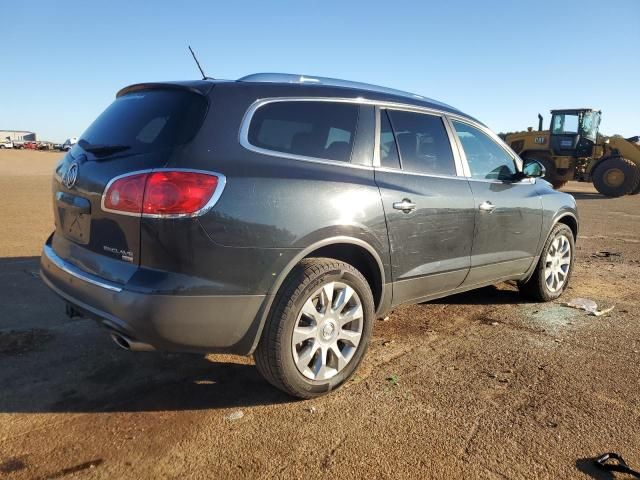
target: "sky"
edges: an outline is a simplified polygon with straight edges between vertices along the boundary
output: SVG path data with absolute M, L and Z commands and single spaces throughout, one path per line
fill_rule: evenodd
M 640 25 L 636 16 L 640 0 L 538 0 L 534 2 L 510 0 L 370 1 L 329 0 L 265 1 L 130 1 L 75 2 L 34 0 L 25 2 L 7 0 L 0 29 L 0 129 L 36 131 L 39 139 L 58 142 L 80 134 L 110 104 L 119 88 L 138 82 L 194 79 L 200 76 L 186 46 L 192 45 L 209 77 L 233 79 L 255 72 L 282 72 L 333 77 L 376 84 L 413 92 L 448 103 L 484 122 L 496 132 L 520 130 L 537 125 L 537 112 L 543 113 L 547 129 L 551 108 L 597 107 L 603 111 L 602 133 L 629 136 L 640 134 L 640 60 Z

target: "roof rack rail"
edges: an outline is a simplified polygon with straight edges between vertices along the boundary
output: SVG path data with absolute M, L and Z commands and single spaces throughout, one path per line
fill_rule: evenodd
M 245 82 L 287 83 L 297 84 L 320 85 L 350 88 L 358 89 L 400 96 L 428 102 L 450 108 L 455 108 L 441 102 L 416 94 L 395 89 L 359 82 L 345 80 L 332 78 L 305 75 L 282 73 L 256 73 L 239 78 L 238 81 Z

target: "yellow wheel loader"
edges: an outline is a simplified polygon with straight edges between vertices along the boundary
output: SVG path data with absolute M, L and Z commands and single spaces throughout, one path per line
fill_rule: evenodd
M 539 114 L 538 132 L 529 127 L 528 131 L 508 134 L 504 140 L 524 159 L 535 159 L 545 167 L 545 178 L 557 189 L 570 180 L 592 182 L 599 193 L 612 197 L 640 193 L 640 137 L 623 138 L 618 136 L 604 137 L 598 133 L 601 116 L 600 110 L 582 108 L 584 109 L 551 110 L 551 124 L 549 130 L 542 130 L 543 117 Z

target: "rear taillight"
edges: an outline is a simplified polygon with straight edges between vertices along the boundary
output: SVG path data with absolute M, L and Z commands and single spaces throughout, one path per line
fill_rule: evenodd
M 118 177 L 109 183 L 102 197 L 102 206 L 103 210 L 115 213 L 149 217 L 169 217 L 196 216 L 211 208 L 220 195 L 225 184 L 225 176 L 218 174 L 183 170 L 159 170 L 161 171 L 140 172 Z
M 110 211 L 116 211 L 126 213 L 141 214 L 145 187 L 149 173 L 143 173 L 141 174 L 135 174 L 119 178 L 112 182 L 108 187 L 103 197 L 103 209 Z

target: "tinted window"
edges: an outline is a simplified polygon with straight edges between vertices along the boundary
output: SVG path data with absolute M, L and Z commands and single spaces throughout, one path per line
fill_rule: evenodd
M 204 97 L 191 92 L 176 90 L 150 90 L 134 92 L 118 97 L 89 127 L 81 136 L 79 142 L 80 146 L 90 149 L 96 146 L 120 146 L 127 147 L 127 153 L 142 153 L 158 149 L 184 144 L 193 137 L 201 125 L 207 108 L 207 103 Z
M 456 173 L 453 155 L 448 136 L 441 118 L 436 116 L 411 112 L 389 110 L 388 112 L 395 135 L 400 154 L 402 169 L 413 172 L 442 175 L 455 175 Z
M 359 107 L 354 104 L 344 103 L 295 101 L 297 102 L 276 102 L 267 104 L 261 107 L 254 113 L 249 130 L 249 143 L 258 147 L 296 155 L 349 162 L 356 129 Z
M 380 113 L 380 160 L 381 166 L 389 168 L 400 168 L 400 163 L 395 140 L 392 128 L 388 118 L 386 110 L 381 110 Z
M 464 150 L 471 173 L 472 178 L 489 179 L 509 179 L 516 171 L 513 158 L 500 146 L 486 134 L 479 130 L 467 124 L 453 121 L 453 123 Z

